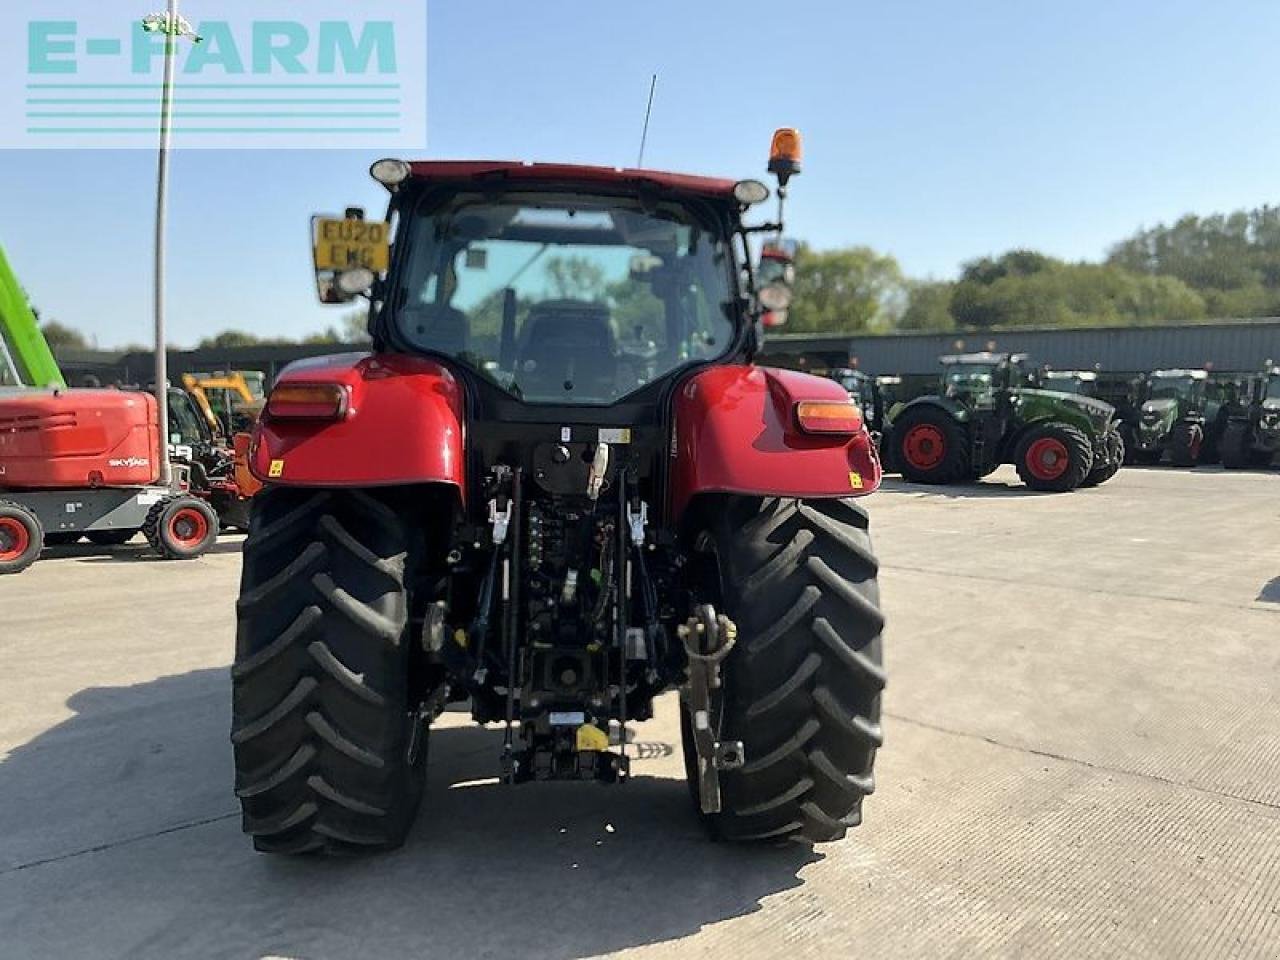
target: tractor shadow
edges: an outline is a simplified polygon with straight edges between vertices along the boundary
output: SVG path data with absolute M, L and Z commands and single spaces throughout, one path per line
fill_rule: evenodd
M 988 499 L 1054 497 L 1062 494 L 1032 490 L 1020 484 L 1008 484 L 997 481 L 981 481 L 966 485 L 935 485 L 914 483 L 895 476 L 884 476 L 878 492 L 896 494 L 910 494 L 941 499 Z
M 121 546 L 99 546 L 85 542 L 61 546 L 46 546 L 41 555 L 42 559 L 73 559 L 80 563 L 108 563 L 131 562 L 137 563 L 166 562 L 154 553 L 144 539 L 140 536 L 129 543 Z M 217 543 L 206 552 L 205 557 L 241 553 L 244 537 L 236 535 L 220 537 Z
M 129 687 L 83 689 L 67 701 L 73 716 L 14 749 L 0 763 L 0 927 L 14 956 L 103 957 L 297 956 L 316 960 L 420 956 L 576 958 L 679 940 L 715 923 L 757 912 L 764 898 L 803 885 L 802 870 L 823 857 L 807 846 L 747 847 L 711 843 L 698 822 L 679 770 L 679 745 L 669 742 L 670 721 L 641 728 L 632 782 L 620 788 L 575 783 L 502 786 L 495 782 L 502 732 L 458 725 L 456 714 L 432 733 L 428 785 L 419 821 L 403 850 L 353 859 L 263 857 L 241 832 L 232 786 L 228 675 L 226 668 L 195 671 Z
M 1280 604 L 1280 576 L 1264 585 L 1255 601 L 1257 602 Z

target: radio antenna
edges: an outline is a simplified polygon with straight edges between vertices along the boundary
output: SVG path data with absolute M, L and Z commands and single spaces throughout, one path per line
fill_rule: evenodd
M 651 84 L 645 116 L 637 165 L 638 169 L 643 167 L 644 157 L 647 141 L 647 137 L 653 105 L 658 76 L 656 73 L 652 75 Z

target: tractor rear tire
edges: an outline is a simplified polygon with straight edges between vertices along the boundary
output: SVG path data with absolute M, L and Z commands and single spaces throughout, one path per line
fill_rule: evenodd
M 1105 462 L 1098 462 L 1095 456 L 1095 464 L 1081 484 L 1082 487 L 1096 487 L 1110 480 L 1118 473 L 1126 458 L 1124 441 L 1118 432 L 1114 431 L 1105 438 L 1107 457 Z
M 1136 446 L 1137 444 L 1135 432 L 1130 424 L 1122 421 L 1117 430 L 1125 450 L 1123 465 L 1128 466 L 1138 462 Z
M 1184 421 L 1175 425 L 1170 436 L 1169 446 L 1171 463 L 1176 467 L 1194 467 L 1200 462 L 1202 450 L 1204 446 L 1204 431 L 1201 425 Z
M 1251 456 L 1251 433 L 1250 424 L 1244 421 L 1233 421 L 1226 427 L 1221 443 L 1221 460 L 1225 469 L 1234 470 L 1247 468 L 1250 464 Z
M 892 436 L 892 459 L 905 479 L 914 483 L 933 484 L 952 484 L 972 481 L 973 477 L 967 430 L 944 410 L 934 406 L 921 406 L 905 410 L 894 425 Z
M 866 512 L 852 501 L 733 497 L 724 499 L 698 540 L 697 549 L 716 558 L 721 610 L 738 625 L 738 639 L 723 666 L 719 739 L 743 741 L 745 764 L 721 775 L 722 811 L 704 817 L 713 834 L 724 839 L 825 842 L 839 839 L 861 822 L 861 800 L 874 791 L 873 764 L 882 739 L 880 723 L 881 696 L 886 680 L 881 654 L 884 619 L 879 607 L 876 559 L 872 551 Z M 696 757 L 687 736 L 685 747 L 686 768 L 696 795 Z
M 86 539 L 92 544 L 105 547 L 122 546 L 132 541 L 139 531 L 130 529 L 104 530 L 90 531 L 85 534 Z
M 1091 444 L 1087 436 L 1076 427 L 1060 422 L 1050 422 L 1029 429 L 1018 442 L 1015 454 L 1015 465 L 1019 476 L 1029 489 L 1046 492 L 1069 492 L 1080 486 L 1092 470 L 1094 458 Z
M 409 533 L 388 504 L 365 492 L 304 491 L 277 487 L 255 497 L 244 554 L 235 661 L 232 672 L 236 792 L 242 806 L 244 831 L 253 836 L 256 850 L 269 853 L 348 853 L 392 849 L 402 844 L 420 805 L 426 764 L 426 728 L 410 695 L 410 666 L 413 653 L 409 595 Z
M 184 494 L 163 498 L 150 509 L 141 530 L 150 546 L 165 560 L 193 560 L 203 555 L 216 544 L 219 531 L 219 522 L 216 514 L 205 500 Z
M 14 574 L 24 571 L 38 559 L 43 549 L 45 535 L 41 524 L 35 513 L 20 504 L 8 501 L 0 501 L 0 575 Z

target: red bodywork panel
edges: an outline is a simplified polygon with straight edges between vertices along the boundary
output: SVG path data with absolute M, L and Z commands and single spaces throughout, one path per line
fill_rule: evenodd
M 732 199 L 736 181 L 727 179 L 641 169 L 624 169 L 584 165 L 539 163 L 531 164 L 509 161 L 430 161 L 410 163 L 412 173 L 415 178 L 453 182 L 489 179 L 538 183 L 565 181 L 578 185 L 592 183 L 607 185 L 634 185 L 638 183 L 650 183 L 663 189 L 722 199 Z
M 155 398 L 148 394 L 132 391 L 75 389 L 52 391 L 39 390 L 0 394 L 0 489 L 68 489 L 148 485 L 158 480 L 157 452 L 159 443 Z
M 346 354 L 305 360 L 287 366 L 276 384 L 341 384 L 350 392 L 346 415 L 338 421 L 284 419 L 271 416 L 269 404 L 256 428 L 248 462 L 252 472 L 259 481 L 294 486 L 360 487 L 435 482 L 455 485 L 464 496 L 464 437 L 465 407 L 462 387 L 444 365 L 425 358 L 397 355 Z
M 679 519 L 695 494 L 717 492 L 816 498 L 859 496 L 875 492 L 881 481 L 881 466 L 866 427 L 854 436 L 816 436 L 801 432 L 795 422 L 795 405 L 802 401 L 848 402 L 848 393 L 836 382 L 796 372 L 753 366 L 721 366 L 708 369 L 687 380 L 674 400 L 670 516 Z

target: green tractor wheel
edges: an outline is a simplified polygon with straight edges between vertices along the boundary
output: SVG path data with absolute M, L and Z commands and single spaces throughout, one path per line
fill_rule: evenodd
M 1081 485 L 1092 470 L 1094 458 L 1091 445 L 1086 435 L 1076 427 L 1057 421 L 1030 428 L 1018 443 L 1015 459 L 1016 470 L 1025 485 L 1034 490 L 1050 492 L 1068 492 Z
M 1250 456 L 1250 428 L 1248 423 L 1244 421 L 1232 421 L 1227 427 L 1221 442 L 1221 458 L 1224 468 L 1231 470 L 1242 469 L 1249 466 Z
M 1131 424 L 1127 422 L 1121 422 L 1118 428 L 1118 434 L 1124 447 L 1124 465 L 1130 465 L 1137 462 L 1137 441 L 1136 434 Z
M 926 405 L 905 410 L 894 426 L 891 439 L 893 459 L 906 479 L 912 482 L 932 484 L 951 484 L 973 480 L 968 440 L 964 427 L 945 411 L 936 407 Z
M 1112 432 L 1105 439 L 1107 458 L 1103 461 L 1099 461 L 1095 458 L 1094 465 L 1082 483 L 1081 487 L 1094 487 L 1106 482 L 1116 475 L 1125 461 L 1126 455 L 1124 442 L 1119 432 Z

